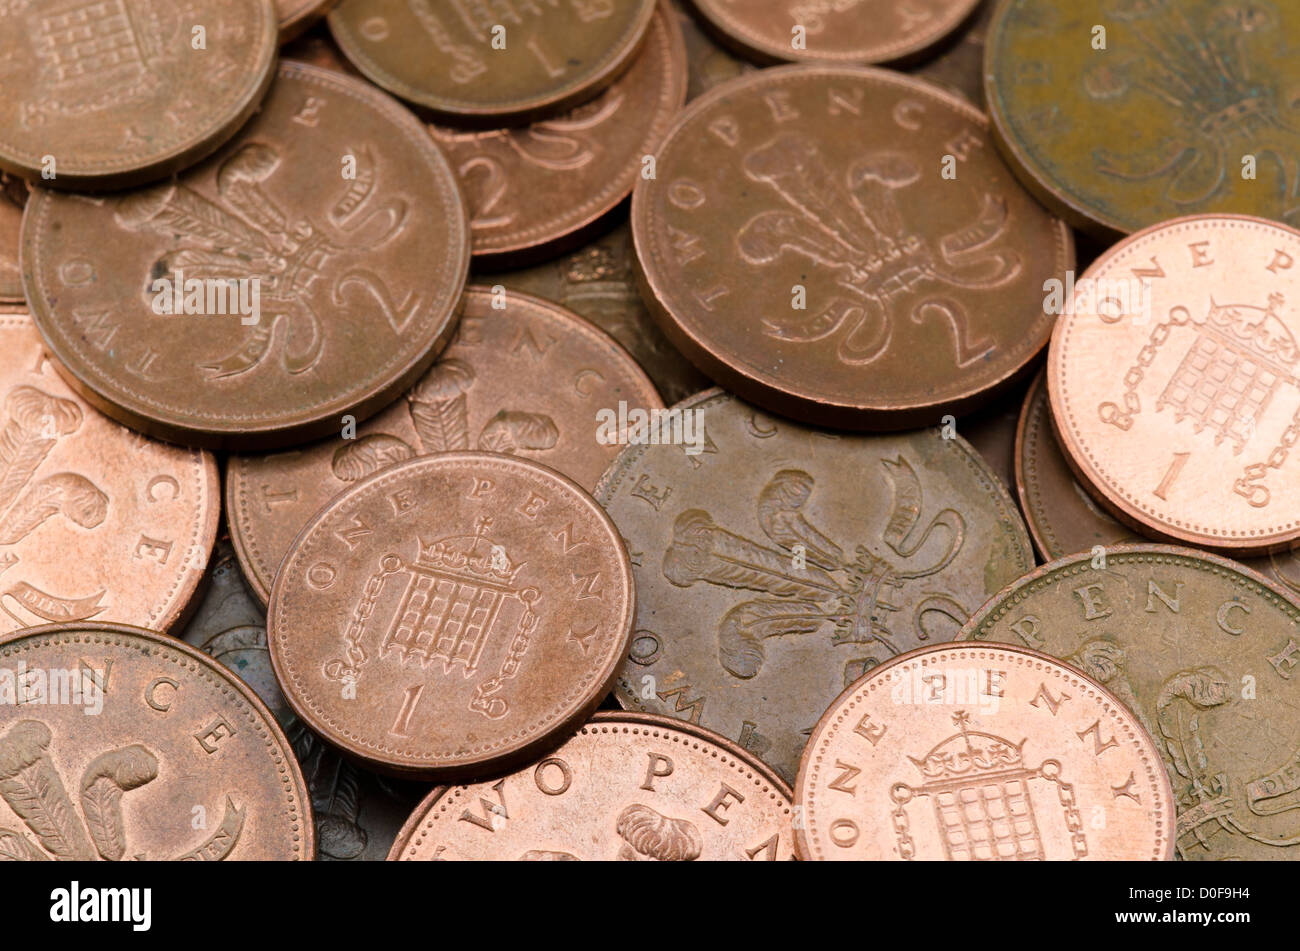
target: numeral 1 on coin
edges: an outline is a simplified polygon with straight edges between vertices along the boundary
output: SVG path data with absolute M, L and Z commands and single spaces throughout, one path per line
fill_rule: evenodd
M 1191 453 L 1175 453 L 1174 459 L 1160 484 L 1153 493 L 1163 501 L 1167 501 L 1167 493 L 1187 463 Z
M 404 693 L 402 703 L 395 722 L 390 731 L 392 735 L 403 737 L 409 736 L 410 719 L 418 703 L 424 688 L 423 683 L 408 688 Z

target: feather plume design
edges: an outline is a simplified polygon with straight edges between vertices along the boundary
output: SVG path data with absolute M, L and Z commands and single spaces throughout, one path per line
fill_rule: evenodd
M 170 239 L 183 235 L 206 243 L 213 248 L 226 251 L 245 250 L 258 248 L 270 254 L 273 250 L 266 237 L 200 194 L 183 186 L 165 184 L 130 194 L 119 201 L 115 217 L 120 225 L 132 231 L 150 230 Z
M 0 520 L 0 544 L 16 544 L 55 514 L 62 514 L 72 522 L 84 528 L 95 528 L 104 521 L 108 510 L 108 497 L 86 478 L 73 473 L 60 473 L 39 482 L 16 503 Z
M 515 451 L 542 451 L 552 449 L 558 441 L 559 433 L 558 428 L 552 419 L 547 415 L 502 410 L 485 425 L 479 437 L 478 449 L 512 455 Z
M 9 419 L 0 435 L 0 512 L 8 509 L 52 449 L 60 437 L 75 432 L 82 423 L 82 412 L 76 402 L 52 396 L 34 387 L 20 385 L 11 390 L 4 403 Z
M 23 720 L 15 724 L 0 740 L 0 794 L 51 855 L 60 860 L 94 859 L 94 852 L 76 815 L 60 778 L 46 752 L 51 742 L 50 730 L 43 724 L 33 720 Z
M 345 483 L 351 483 L 414 457 L 414 453 L 410 446 L 397 437 L 385 434 L 371 434 L 354 441 L 347 442 L 335 452 L 332 461 L 332 471 L 336 478 Z
M 475 381 L 475 375 L 469 364 L 453 359 L 445 359 L 436 364 L 408 394 L 412 421 L 425 453 L 429 453 L 468 449 L 470 444 L 467 403 L 467 393 Z
M 136 744 L 107 752 L 93 759 L 83 774 L 81 785 L 81 801 L 86 823 L 96 847 L 103 858 L 112 861 L 121 860 L 126 851 L 126 840 L 120 805 L 123 793 L 151 782 L 158 774 L 157 758 L 143 746 Z
M 18 832 L 8 829 L 0 829 L 0 861 L 47 861 L 45 854 L 29 842 L 25 836 Z
M 345 860 L 355 858 L 364 851 L 368 838 L 358 822 L 360 807 L 360 775 L 356 768 L 340 757 L 335 756 L 330 781 L 318 775 L 311 785 L 319 846 L 322 852 L 334 859 Z

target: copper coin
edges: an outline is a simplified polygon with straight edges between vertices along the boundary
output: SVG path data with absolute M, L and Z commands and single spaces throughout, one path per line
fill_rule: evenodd
M 335 4 L 338 0 L 274 0 L 279 23 L 280 44 L 288 43 L 303 34 Z
M 1039 652 L 1002 646 L 936 645 L 912 652 L 876 670 L 846 690 L 818 722 L 802 761 L 796 790 L 798 855 L 807 860 L 1012 861 L 1037 860 L 1168 860 L 1174 853 L 1174 797 L 1156 746 L 1138 719 L 1097 682 Z
M 626 73 L 599 96 L 561 116 L 517 129 L 463 132 L 447 126 L 431 126 L 430 131 L 455 168 L 470 211 L 475 265 L 498 268 L 533 262 L 581 244 L 631 192 L 643 169 L 642 157 L 654 153 L 685 100 L 687 76 L 684 40 L 671 12 L 661 0 L 641 52 Z
M 1001 588 L 1033 567 L 1032 548 L 1018 513 L 998 479 L 959 435 L 945 440 L 938 430 L 883 436 L 838 436 L 768 416 L 715 389 L 674 406 L 695 437 L 685 445 L 632 445 L 619 456 L 595 492 L 626 540 L 637 580 L 638 611 L 631 653 L 615 684 L 619 702 L 628 709 L 674 716 L 722 733 L 792 780 L 809 730 L 837 693 L 872 667 L 922 643 L 951 640 L 969 615 Z
M 269 654 L 263 609 L 244 584 L 230 542 L 219 538 L 209 567 L 210 582 L 195 613 L 178 636 L 233 672 L 256 693 L 284 731 L 304 775 L 312 807 L 318 860 L 383 860 L 411 810 L 427 790 L 422 786 L 391 781 L 361 768 L 315 736 L 292 712 L 275 681 Z
M 635 359 L 668 403 L 674 403 L 710 387 L 711 383 L 675 350 L 649 315 L 637 289 L 631 233 L 627 225 L 623 224 L 575 252 L 544 264 L 495 276 L 503 285 L 558 302 L 614 337 Z
M 390 860 L 623 861 L 780 861 L 794 858 L 790 789 L 776 775 L 737 746 L 709 731 L 665 717 L 601 713 L 545 758 L 497 781 L 435 789 L 413 813 L 390 852 Z
M 468 289 L 459 334 L 438 362 L 402 399 L 358 428 L 352 438 L 332 439 L 297 450 L 263 456 L 230 457 L 225 484 L 227 518 L 239 557 L 253 589 L 265 602 L 277 569 L 298 533 L 319 509 L 351 484 L 379 470 L 422 454 L 475 449 L 513 454 L 545 464 L 591 489 L 621 448 L 616 440 L 601 442 L 600 414 L 651 410 L 663 407 L 654 387 L 633 360 L 607 336 L 556 304 L 513 291 L 498 295 L 483 286 Z
M 0 857 L 12 860 L 311 860 L 315 848 L 306 788 L 288 742 L 268 710 L 238 678 L 191 647 L 156 633 L 122 625 L 82 623 L 34 627 L 0 643 L 0 781 Z
M 6 94 L 0 101 L 0 167 L 49 187 L 88 190 L 120 188 L 156 180 L 195 163 L 227 141 L 252 116 L 273 78 L 277 48 L 276 16 L 270 0 L 115 0 L 58 3 L 20 1 L 0 4 L 0 61 Z
M 1292 53 L 1300 39 L 1300 5 L 1292 3 L 1171 0 L 1114 3 L 1110 0 L 1001 0 L 989 31 L 985 76 L 987 99 L 997 140 L 1016 173 L 1041 200 L 1070 223 L 1109 240 L 1178 216 L 1236 212 L 1300 224 L 1300 173 L 1291 159 L 1300 149 L 1300 60 Z
M 347 58 L 371 80 L 405 100 L 452 123 L 495 126 L 524 123 L 558 115 L 598 95 L 631 65 L 645 38 L 657 0 L 501 0 L 490 4 L 469 0 L 453 0 L 438 4 L 400 0 L 345 0 L 328 16 L 332 34 Z
M 1300 331 L 1300 232 L 1264 220 L 1233 216 L 1210 216 L 1169 222 L 1136 234 L 1102 255 L 1085 274 L 1053 335 L 1047 384 L 1060 443 L 1084 485 L 1117 517 L 1146 534 L 1241 555 L 1267 553 L 1300 538 L 1300 462 L 1290 451 L 1300 434 L 1300 349 L 1295 334 Z
M 979 453 L 1009 492 L 1016 484 L 1014 470 L 1016 433 L 1019 420 L 1021 399 L 1018 393 L 1009 393 L 992 404 L 960 420 L 950 419 L 941 423 L 966 439 Z
M 608 516 L 576 483 L 537 463 L 497 453 L 449 452 L 404 463 L 362 480 L 324 508 L 299 536 L 276 576 L 270 602 L 268 634 L 277 679 L 294 710 L 314 731 L 345 752 L 394 773 L 459 779 L 507 769 L 531 761 L 586 719 L 609 689 L 628 648 L 634 605 L 631 569 L 623 543 Z
M 124 429 L 87 406 L 65 386 L 46 357 L 31 319 L 23 313 L 0 314 L 0 612 L 0 633 L 50 622 L 113 621 L 167 631 L 186 614 L 205 571 L 220 516 L 217 463 L 209 453 L 166 446 Z
M 0 172 L 0 304 L 17 304 L 25 302 L 20 272 L 19 249 L 19 239 L 22 216 L 27 199 L 29 187 L 22 179 Z
M 1073 267 L 1073 244 L 1067 227 L 1041 210 L 999 161 L 987 138 L 986 119 L 970 104 L 921 80 L 875 69 L 797 66 L 762 71 L 718 87 L 686 108 L 657 154 L 656 178 L 638 182 L 632 201 L 632 226 L 647 302 L 670 340 L 707 375 L 763 407 L 813 424 L 866 429 L 897 429 L 937 423 L 946 412 L 966 412 L 1017 377 L 1048 341 L 1053 318 L 1045 311 L 1043 285 Z
M 1300 859 L 1300 822 L 1294 810 L 1300 784 L 1294 763 L 1300 754 L 1300 700 L 1296 694 L 1295 666 L 1300 662 L 1300 603 L 1255 573 L 1230 560 L 1182 548 L 1142 545 L 1107 548 L 1101 560 L 1088 551 L 1050 563 L 1002 592 L 969 621 L 961 639 L 1027 645 L 1055 656 L 1100 682 L 1127 707 L 1152 737 L 1173 789 L 1177 813 L 1177 852 L 1183 859 Z M 1059 691 L 1052 689 L 1051 707 L 1060 701 Z
M 914 60 L 941 42 L 967 19 L 980 0 L 911 0 L 905 4 L 890 0 L 811 0 L 687 0 L 718 40 L 762 63 L 805 61 L 840 64 L 865 64 Z
M 303 64 L 284 63 L 261 112 L 230 145 L 174 182 L 101 200 L 36 191 L 29 203 L 23 226 L 24 283 L 41 333 L 73 386 L 97 408 L 133 428 L 181 443 L 244 450 L 275 447 L 340 431 L 346 414 L 362 420 L 391 402 L 422 375 L 451 337 L 468 267 L 470 235 L 453 173 L 421 123 L 391 99 L 359 80 Z

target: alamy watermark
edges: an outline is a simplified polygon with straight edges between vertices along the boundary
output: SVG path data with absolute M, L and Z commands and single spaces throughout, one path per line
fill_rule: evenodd
M 1075 271 L 1067 271 L 1064 280 L 1053 278 L 1044 283 L 1044 312 L 1053 316 L 1097 316 L 1107 323 L 1113 323 L 1130 316 L 1137 325 L 1149 323 L 1152 317 L 1151 282 L 1144 278 L 1083 278 L 1076 280 Z
M 688 455 L 697 455 L 705 451 L 706 439 L 703 416 L 700 410 L 688 408 L 651 409 L 629 408 L 626 401 L 620 401 L 617 408 L 603 408 L 596 413 L 596 440 L 602 445 L 682 445 Z
M 83 707 L 85 715 L 98 715 L 103 711 L 104 691 L 101 676 L 86 668 L 30 668 L 20 660 L 14 668 L 0 667 L 0 707 L 8 705 L 62 705 Z
M 169 277 L 161 277 L 154 280 L 151 286 L 153 297 L 151 304 L 154 313 L 161 315 L 227 316 L 239 315 L 243 325 L 257 325 L 261 319 L 260 278 L 186 278 L 183 269 L 178 269 Z

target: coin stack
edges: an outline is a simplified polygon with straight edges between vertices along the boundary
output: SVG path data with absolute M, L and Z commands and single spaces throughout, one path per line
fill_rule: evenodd
M 1300 102 L 1293 93 L 1300 7 L 1205 0 L 839 0 L 110 0 L 14 0 L 0 12 L 0 859 L 778 860 L 1273 859 L 1300 856 L 1300 347 Z

